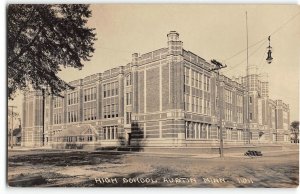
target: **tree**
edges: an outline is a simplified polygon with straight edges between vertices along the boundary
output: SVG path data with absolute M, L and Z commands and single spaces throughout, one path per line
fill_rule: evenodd
M 298 142 L 296 143 L 298 143 L 299 139 L 298 141 L 299 131 L 299 121 L 293 121 L 291 124 L 290 129 L 293 136 L 292 138 L 291 138 L 294 143 Z
M 88 17 L 91 17 L 91 12 L 88 5 L 81 5 L 69 4 L 57 5 L 53 4 L 33 5 L 28 4 L 26 5 L 19 4 L 17 5 L 8 5 L 7 30 L 7 42 L 8 90 L 8 98 L 13 99 L 14 93 L 18 90 L 26 90 L 30 84 L 36 90 L 41 90 L 47 87 L 52 94 L 59 95 L 60 91 L 74 88 L 57 76 L 58 71 L 61 71 L 61 67 L 72 67 L 80 69 L 83 67 L 83 61 L 89 61 L 94 51 L 94 42 L 96 39 L 95 29 L 86 27 Z

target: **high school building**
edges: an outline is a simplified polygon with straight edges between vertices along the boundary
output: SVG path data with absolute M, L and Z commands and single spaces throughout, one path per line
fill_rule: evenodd
M 46 145 L 58 148 L 82 148 L 89 147 L 93 148 L 109 146 L 127 145 L 134 146 L 160 146 L 173 147 L 218 146 L 220 137 L 220 124 L 222 124 L 222 133 L 225 144 L 239 144 L 281 142 L 287 141 L 289 118 L 289 106 L 280 100 L 272 101 L 268 95 L 268 83 L 261 80 L 257 74 L 251 72 L 248 77 L 249 85 L 249 95 L 247 94 L 246 77 L 230 79 L 220 74 L 220 87 L 218 88 L 217 77 L 216 73 L 210 70 L 216 66 L 184 48 L 177 32 L 171 31 L 167 36 L 167 46 L 145 54 L 132 54 L 132 61 L 125 66 L 121 66 L 74 81 L 70 83 L 76 89 L 66 91 L 62 94 L 64 98 L 48 95 L 44 99 L 41 91 L 33 91 L 25 94 L 23 103 L 22 146 L 39 146 Z M 249 117 L 247 117 L 247 103 L 249 99 Z M 220 113 L 222 117 L 222 123 L 219 118 Z

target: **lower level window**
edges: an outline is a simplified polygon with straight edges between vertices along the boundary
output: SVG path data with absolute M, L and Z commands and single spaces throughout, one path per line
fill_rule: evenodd
M 103 138 L 104 140 L 117 139 L 118 137 L 118 130 L 117 126 L 107 126 L 103 127 Z

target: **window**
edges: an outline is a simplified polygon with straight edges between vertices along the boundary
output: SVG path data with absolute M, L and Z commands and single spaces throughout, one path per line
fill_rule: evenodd
M 131 122 L 131 112 L 126 112 L 126 124 L 130 124 Z
M 111 96 L 114 96 L 115 94 L 115 83 L 111 83 Z
M 126 76 L 126 86 L 132 85 L 131 74 L 130 74 Z
M 252 113 L 249 114 L 249 119 L 252 120 Z
M 206 83 L 207 79 L 206 80 L 206 75 L 203 75 L 204 80 L 203 81 L 204 91 L 205 91 L 207 87 Z
M 192 112 L 196 111 L 195 110 L 195 106 L 194 108 L 195 102 L 195 97 L 193 95 L 192 100 Z
M 91 87 L 93 88 L 84 89 L 84 100 L 85 102 L 90 101 L 96 100 L 96 87 Z
M 186 67 L 184 67 L 184 83 L 187 85 L 189 85 L 189 73 L 190 69 Z
M 207 87 L 206 91 L 210 91 L 210 88 L 209 90 L 210 86 L 210 79 L 207 75 Z
M 249 97 L 249 103 L 252 103 L 252 97 Z
M 202 74 L 200 72 L 199 77 L 199 88 L 202 89 Z
M 76 111 L 68 111 L 68 121 L 69 123 L 74 122 L 80 121 L 78 119 L 78 112 Z
M 103 86 L 103 97 L 106 98 L 108 96 L 106 94 L 107 86 L 105 83 Z
M 207 115 L 210 115 L 210 102 L 211 101 L 207 100 Z
M 103 139 L 106 140 L 114 139 L 118 139 L 118 130 L 117 126 L 105 126 L 107 127 L 103 127 Z
M 88 136 L 87 142 L 88 141 L 93 141 L 93 137 L 92 136 Z
M 119 86 L 118 82 L 115 82 L 115 95 L 118 95 L 118 88 Z
M 191 73 L 192 71 L 192 81 L 191 86 L 194 86 L 195 84 L 195 73 L 192 69 Z
M 199 73 L 195 72 L 196 73 L 195 78 L 195 87 L 198 88 L 199 82 Z
M 131 105 L 132 104 L 131 100 L 132 102 L 132 93 L 130 92 L 131 93 L 126 93 L 126 105 Z
M 189 99 L 189 95 L 187 94 L 184 95 L 185 99 L 185 107 L 184 107 L 186 111 L 190 111 L 190 107 L 188 106 L 190 106 Z
M 202 103 L 203 101 L 201 97 L 199 100 L 199 112 L 202 113 Z
M 110 105 L 107 105 L 107 118 L 110 118 Z
M 195 102 L 196 100 L 195 105 L 195 112 L 198 113 L 199 113 L 199 98 L 197 96 L 196 98 Z
M 77 104 L 78 102 L 78 91 L 70 93 L 67 95 L 67 97 L 68 105 Z

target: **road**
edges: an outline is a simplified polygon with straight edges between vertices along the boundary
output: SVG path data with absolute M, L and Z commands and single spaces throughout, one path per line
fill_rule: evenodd
M 243 154 L 228 155 L 223 159 L 216 157 L 205 157 L 205 155 L 193 155 L 183 154 L 179 155 L 163 153 L 149 153 L 101 152 L 67 151 L 52 151 L 46 152 L 35 150 L 37 151 L 8 152 L 8 178 L 10 186 L 26 186 L 55 187 L 61 186 L 74 187 L 82 186 L 89 187 L 116 187 L 120 186 L 131 187 L 159 187 L 157 186 L 176 187 L 297 187 L 299 182 L 299 170 L 298 161 L 299 155 L 298 151 L 283 151 L 266 153 L 263 157 L 255 158 L 249 158 L 241 155 Z

